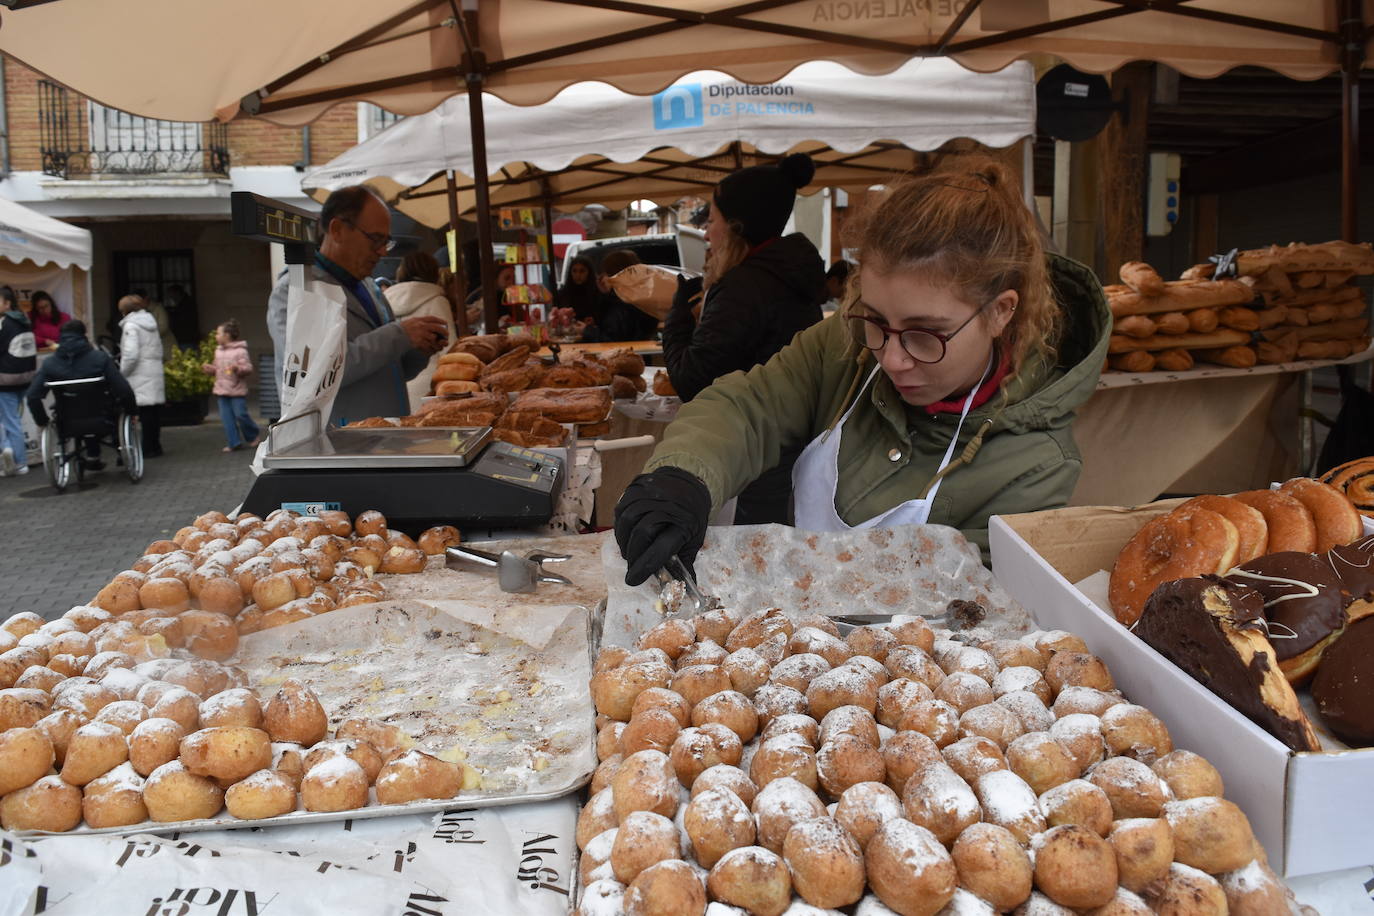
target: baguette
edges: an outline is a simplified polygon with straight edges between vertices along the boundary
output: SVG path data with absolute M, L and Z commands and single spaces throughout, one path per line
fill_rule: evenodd
M 1194 367 L 1194 360 L 1190 351 L 1180 348 L 1174 348 L 1154 353 L 1157 369 L 1167 371 L 1185 371 Z
M 1343 286 L 1332 289 L 1323 288 L 1295 291 L 1288 295 L 1280 295 L 1276 293 L 1262 293 L 1265 302 L 1272 305 L 1303 306 L 1321 303 L 1336 303 L 1358 299 L 1363 302 L 1363 291 L 1357 286 Z
M 1164 335 L 1179 335 L 1187 333 L 1190 329 L 1190 321 L 1183 312 L 1168 312 L 1159 314 L 1154 317 L 1157 327 L 1157 333 Z
M 1109 354 L 1122 353 L 1137 350 L 1157 351 L 1179 347 L 1189 349 L 1218 349 L 1245 344 L 1251 340 L 1249 333 L 1231 330 L 1220 330 L 1207 334 L 1163 335 L 1142 339 L 1135 339 L 1113 334 L 1109 342 Z
M 1207 349 L 1201 349 L 1194 352 L 1198 359 L 1232 368 L 1250 368 L 1257 364 L 1257 355 L 1255 349 L 1249 346 L 1238 345 L 1223 348 Z
M 1343 359 L 1362 349 L 1358 341 L 1344 340 L 1333 340 L 1329 341 L 1306 341 L 1299 344 L 1297 350 L 1298 359 Z
M 1146 351 L 1133 351 L 1110 356 L 1108 362 L 1109 368 L 1119 371 L 1130 372 L 1147 372 L 1155 369 L 1156 359 L 1154 355 Z
M 1189 323 L 1189 329 L 1196 333 L 1209 333 L 1215 330 L 1218 325 L 1217 310 L 1212 308 L 1200 308 L 1186 313 Z
M 1324 324 L 1307 326 L 1308 327 L 1285 325 L 1262 332 L 1264 338 L 1273 341 L 1284 333 L 1294 333 L 1300 341 L 1348 339 L 1363 337 L 1368 331 L 1369 319 L 1364 317 L 1356 319 L 1348 319 L 1328 322 Z
M 1180 276 L 1181 280 L 1210 280 L 1214 274 L 1215 268 L 1215 264 L 1209 262 L 1195 265 L 1184 270 Z
M 603 420 L 609 415 L 613 404 L 610 389 L 601 387 L 573 389 L 537 389 L 521 392 L 510 409 L 518 411 L 535 411 L 559 423 L 589 423 Z
M 1305 289 L 1319 287 L 1325 285 L 1326 272 L 1313 270 L 1298 272 L 1292 279 L 1296 287 Z
M 1295 334 L 1288 333 L 1273 341 L 1261 341 L 1255 344 L 1258 361 L 1263 364 L 1270 365 L 1290 362 L 1296 359 L 1299 341 Z
M 1319 304 L 1304 308 L 1309 325 L 1321 324 L 1332 321 L 1340 317 L 1338 305 L 1326 304 Z
M 1229 307 L 1218 310 L 1218 323 L 1224 327 L 1241 331 L 1253 331 L 1259 329 L 1259 320 L 1255 311 L 1249 308 L 1237 307 Z
M 1263 249 L 1253 249 L 1240 252 L 1237 261 L 1239 273 L 1247 275 L 1260 274 L 1276 268 L 1287 273 L 1312 270 L 1346 270 L 1363 275 L 1374 273 L 1374 250 L 1369 243 L 1354 244 L 1342 241 L 1331 241 L 1318 244 L 1293 243 L 1287 246 L 1272 245 Z
M 1157 296 L 1165 293 L 1165 285 L 1163 279 L 1154 268 L 1145 262 L 1137 261 L 1128 261 L 1120 266 L 1119 275 L 1122 281 L 1143 296 Z
M 1108 303 L 1114 315 L 1119 316 L 1180 311 L 1187 312 L 1199 308 L 1246 304 L 1254 300 L 1254 292 L 1249 285 L 1236 280 L 1227 279 L 1218 281 L 1177 281 L 1166 283 L 1164 294 L 1157 296 L 1142 296 L 1137 293 L 1124 293 L 1111 298 Z
M 500 395 L 482 392 L 477 392 L 468 397 L 445 399 L 434 399 L 423 402 L 416 413 L 421 415 L 446 412 L 493 411 L 498 414 L 506 408 L 508 400 L 504 394 Z
M 1117 319 L 1114 324 L 1113 333 L 1125 335 L 1130 337 L 1141 338 L 1152 336 L 1156 331 L 1156 323 L 1149 317 L 1142 315 L 1133 315 Z
M 1284 306 L 1279 306 L 1255 312 L 1258 323 L 1258 329 L 1268 329 L 1283 324 L 1290 314 L 1290 310 Z

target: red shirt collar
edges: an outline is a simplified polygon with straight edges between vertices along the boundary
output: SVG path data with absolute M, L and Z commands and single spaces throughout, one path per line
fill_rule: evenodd
M 1002 382 L 1010 371 L 1010 356 L 1008 352 L 1003 352 L 996 367 L 990 376 L 979 388 L 970 406 L 970 411 L 980 407 L 991 399 L 999 389 Z M 945 413 L 962 414 L 966 394 L 944 401 L 936 402 L 925 406 L 924 410 L 930 415 Z
M 765 240 L 757 245 L 749 249 L 745 256 L 746 258 L 755 254 L 763 250 L 779 240 L 780 237 L 776 236 Z

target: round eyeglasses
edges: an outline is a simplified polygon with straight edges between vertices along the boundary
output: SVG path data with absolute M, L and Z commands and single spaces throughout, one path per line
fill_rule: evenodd
M 905 352 L 915 361 L 925 364 L 939 363 L 946 356 L 947 344 L 987 307 L 983 305 L 956 328 L 947 334 L 925 329 L 910 329 L 904 330 L 892 328 L 873 317 L 862 315 L 851 315 L 848 320 L 851 335 L 857 344 L 875 352 L 880 351 L 890 336 L 896 336 Z

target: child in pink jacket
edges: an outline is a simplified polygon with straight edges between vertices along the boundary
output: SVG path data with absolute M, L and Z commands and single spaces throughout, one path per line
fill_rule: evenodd
M 227 453 L 237 450 L 245 443 L 250 447 L 257 446 L 260 430 L 249 415 L 246 404 L 248 388 L 246 379 L 253 371 L 246 342 L 242 340 L 237 322 L 232 318 L 219 325 L 216 331 L 217 347 L 213 364 L 203 364 L 205 373 L 215 375 L 213 393 L 218 397 L 220 414 L 228 443 L 222 451 Z

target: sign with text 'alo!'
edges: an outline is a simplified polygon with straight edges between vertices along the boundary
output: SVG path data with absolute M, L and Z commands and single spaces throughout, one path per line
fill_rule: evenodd
M 659 131 L 706 127 L 712 119 L 737 118 L 795 118 L 815 115 L 815 102 L 798 95 L 796 87 L 783 83 L 755 85 L 733 81 L 718 83 L 677 83 L 652 97 L 654 129 Z

